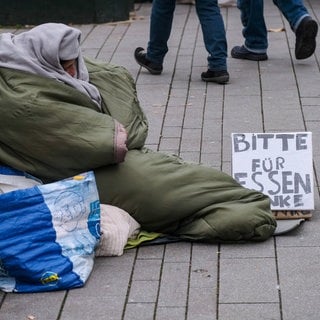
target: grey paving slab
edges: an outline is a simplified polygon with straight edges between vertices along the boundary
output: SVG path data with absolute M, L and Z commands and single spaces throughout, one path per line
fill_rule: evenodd
M 199 162 L 205 165 L 213 167 L 219 170 L 220 170 L 221 158 L 221 153 L 201 153 L 200 159 Z
M 128 303 L 125 312 L 123 320 L 149 320 L 153 319 L 155 310 L 155 304 L 153 303 Z
M 129 296 L 128 303 L 155 303 L 157 299 L 158 288 L 159 286 L 159 281 L 147 280 L 137 280 L 139 281 L 133 280 L 131 283 L 130 293 Z
M 63 304 L 63 309 L 61 312 L 61 319 L 65 320 L 69 319 L 73 320 L 80 319 L 102 319 L 107 316 L 110 319 L 121 319 L 125 305 L 130 281 L 133 270 L 133 261 L 135 256 L 134 251 L 128 251 L 121 257 L 114 257 L 109 259 L 103 258 L 96 259 L 93 271 L 85 287 L 78 289 L 69 291 Z M 113 273 L 116 269 L 116 275 Z
M 135 264 L 134 271 L 132 279 L 134 281 L 159 281 L 162 264 L 162 260 L 158 259 L 137 259 Z
M 306 247 L 278 248 L 278 261 L 279 267 L 280 287 L 282 300 L 283 320 L 289 320 L 306 319 L 315 320 L 319 318 L 319 310 L 317 305 L 316 305 L 320 298 L 319 288 L 320 284 L 319 269 L 320 257 L 319 253 L 320 247 Z
M 213 319 L 213 317 L 217 312 L 217 303 L 216 286 L 210 287 L 191 287 L 188 296 L 189 300 L 188 301 L 187 317 L 185 318 L 191 320 L 193 319 L 202 320 L 209 320 Z
M 140 260 L 147 259 L 158 259 L 162 261 L 164 254 L 165 246 L 163 245 L 157 245 L 153 246 L 140 246 L 138 250 L 137 259 L 142 259 Z
M 184 129 L 181 143 L 181 152 L 186 152 L 200 151 L 201 145 L 201 138 L 202 133 L 201 129 L 196 129 L 198 128 L 194 129 Z
M 164 125 L 169 126 L 180 126 L 182 127 L 184 116 L 184 107 L 168 107 L 166 110 Z
M 191 272 L 190 279 L 190 284 L 188 298 L 187 319 L 199 319 L 203 320 L 210 319 L 217 313 L 218 283 L 217 285 L 218 267 L 218 260 L 219 254 L 217 245 L 193 245 L 192 254 Z
M 318 111 L 320 104 L 320 98 L 318 102 L 316 105 L 316 101 L 314 105 L 308 105 L 304 104 L 303 107 L 303 112 L 305 119 L 306 122 L 311 121 L 320 121 L 320 118 L 317 111 Z
M 179 150 L 181 141 L 180 137 L 178 138 L 169 138 L 163 137 L 161 140 L 159 148 L 159 150 L 165 150 L 169 151 L 170 150 L 174 151 L 175 150 Z
M 176 152 L 177 155 L 179 153 L 182 158 L 186 161 L 199 164 L 198 163 L 200 162 L 200 152 L 187 152 L 179 151 L 181 152 Z
M 157 309 L 156 318 L 154 319 L 161 320 L 174 319 L 178 320 L 182 320 L 186 319 L 186 308 L 184 307 L 158 307 Z
M 275 303 L 253 304 L 247 304 L 220 304 L 219 309 L 219 320 L 233 320 L 237 319 L 256 320 L 256 319 L 263 320 L 282 320 L 279 304 Z
M 179 126 L 164 126 L 162 129 L 162 137 L 169 138 L 180 138 L 181 134 L 181 127 Z
M 59 315 L 66 293 L 64 292 L 53 292 L 37 294 L 6 294 L 1 304 L 0 315 L 0 320 L 17 320 L 26 319 L 34 317 L 35 319 L 44 320 L 53 320 L 58 319 Z
M 175 262 L 179 263 L 180 262 L 185 263 L 183 262 L 189 263 L 190 259 L 190 255 L 192 248 L 192 247 L 191 243 L 187 242 L 177 242 L 179 243 L 174 243 L 167 246 L 166 246 L 164 258 L 164 262 L 166 263 Z
M 188 293 L 189 264 L 188 262 L 164 262 L 162 272 L 158 304 L 158 306 L 165 307 L 186 307 L 187 303 Z
M 274 239 L 270 239 L 262 243 L 248 243 L 244 244 L 234 245 L 225 244 L 221 245 L 220 254 L 223 259 L 229 258 L 275 258 L 275 246 Z
M 281 128 L 284 131 L 304 131 L 305 129 L 303 118 L 302 114 L 300 110 L 294 109 L 296 110 L 291 110 L 285 115 L 283 114 L 279 114 L 277 118 L 274 114 L 271 114 L 267 112 L 264 115 L 264 123 L 266 131 L 270 131 L 269 132 L 277 130 L 277 128 Z
M 279 303 L 278 290 L 278 285 L 276 273 L 276 263 L 274 258 L 234 258 L 226 259 L 222 258 L 220 261 L 220 275 L 219 279 L 220 285 L 219 302 L 236 304 L 241 303 Z
M 278 85 L 271 91 L 272 90 L 267 90 L 263 91 L 263 105 L 266 107 L 277 106 L 279 109 L 280 105 L 281 107 L 289 105 L 291 106 L 294 105 L 298 107 L 300 104 L 300 98 L 296 89 L 290 88 L 286 88 L 288 87 Z

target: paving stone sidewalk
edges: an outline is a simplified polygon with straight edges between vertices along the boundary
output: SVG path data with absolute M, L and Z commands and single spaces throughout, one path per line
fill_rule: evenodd
M 75 290 L 36 294 L 10 294 L 0 293 L 0 320 L 224 320 L 318 320 L 320 313 L 320 220 L 319 216 L 320 132 L 320 48 L 310 59 L 298 61 L 294 58 L 295 35 L 271 1 L 265 0 L 265 14 L 269 32 L 269 60 L 261 62 L 243 61 L 228 58 L 228 65 L 231 79 L 229 84 L 223 85 L 201 82 L 200 75 L 206 68 L 206 53 L 194 5 L 177 5 L 170 47 L 161 76 L 152 76 L 136 64 L 133 57 L 133 50 L 138 46 L 147 46 L 151 3 L 147 2 L 134 5 L 136 10 L 130 21 L 97 25 L 87 25 L 75 26 L 83 31 L 83 49 L 85 55 L 125 66 L 135 78 L 140 102 L 149 119 L 150 129 L 147 146 L 155 150 L 179 154 L 186 160 L 203 163 L 231 173 L 231 132 L 311 131 L 313 135 L 313 148 L 316 209 L 311 220 L 304 222 L 300 228 L 286 235 L 274 237 L 262 243 L 210 245 L 183 242 L 153 246 L 146 246 L 126 251 L 122 257 L 96 258 L 94 269 L 85 287 Z M 236 7 L 221 7 L 225 21 L 229 48 L 242 43 L 240 15 Z M 319 23 L 320 19 L 320 2 L 316 0 L 306 0 L 305 4 Z M 21 30 L 2 28 L 0 32 L 20 32 Z

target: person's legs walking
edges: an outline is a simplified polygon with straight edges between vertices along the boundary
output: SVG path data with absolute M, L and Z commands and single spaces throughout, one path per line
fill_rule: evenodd
M 268 58 L 266 53 L 268 46 L 267 30 L 264 18 L 264 5 L 263 0 L 237 0 L 237 6 L 241 13 L 241 20 L 243 27 L 242 33 L 245 39 L 244 46 L 237 46 L 232 49 L 231 54 L 233 58 L 253 60 L 257 61 L 264 60 Z
M 291 28 L 296 34 L 295 55 L 297 59 L 305 59 L 309 57 L 314 53 L 316 46 L 316 38 L 318 30 L 318 25 L 316 21 L 311 18 L 306 8 L 301 0 L 273 0 L 273 3 L 277 6 L 289 23 Z
M 150 20 L 150 31 L 147 52 L 145 52 L 143 48 L 140 47 L 136 48 L 134 55 L 136 60 L 138 64 L 147 69 L 150 73 L 155 74 L 161 74 L 163 67 L 162 68 L 163 61 L 165 56 L 168 51 L 167 43 L 170 36 L 176 1 L 174 0 L 153 0 L 151 15 Z
M 306 8 L 301 1 L 302 0 L 273 0 L 274 5 L 276 5 L 281 12 L 282 13 L 289 23 L 294 32 L 298 25 L 304 17 L 309 16 L 309 14 Z
M 167 43 L 170 36 L 172 25 L 175 7 L 175 0 L 153 0 L 151 16 L 150 27 L 150 34 L 148 46 L 147 51 L 147 58 L 154 62 L 158 64 L 163 64 L 164 56 L 168 52 L 168 48 Z
M 227 71 L 227 45 L 226 34 L 223 20 L 217 0 L 196 0 L 196 10 L 201 25 L 205 46 L 208 53 L 208 71 L 201 74 L 203 80 L 221 83 L 226 83 L 229 79 L 229 75 Z

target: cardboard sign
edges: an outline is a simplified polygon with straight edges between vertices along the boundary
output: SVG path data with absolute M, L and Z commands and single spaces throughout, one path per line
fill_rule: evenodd
M 233 177 L 244 187 L 262 192 L 270 197 L 272 210 L 314 210 L 313 177 L 312 154 L 312 132 L 296 132 L 294 133 L 232 133 L 232 165 Z
M 301 211 L 287 210 L 283 210 L 281 211 L 272 211 L 273 215 L 274 216 L 276 220 L 280 220 L 297 219 L 304 219 L 302 220 L 310 219 L 312 216 L 312 212 L 310 211 Z

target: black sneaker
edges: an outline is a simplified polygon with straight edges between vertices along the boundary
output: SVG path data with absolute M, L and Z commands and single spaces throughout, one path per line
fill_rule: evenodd
M 152 62 L 148 59 L 146 57 L 146 53 L 145 53 L 143 48 L 139 47 L 135 49 L 134 56 L 137 63 L 141 66 L 147 69 L 150 73 L 154 75 L 158 75 L 162 73 L 163 68 L 162 65 L 159 65 Z
M 202 80 L 204 81 L 211 82 L 215 82 L 220 84 L 224 84 L 228 82 L 229 80 L 229 73 L 225 70 L 217 71 L 213 71 L 209 69 L 207 71 L 202 73 L 201 76 Z
M 316 38 L 318 30 L 318 23 L 309 16 L 303 18 L 298 27 L 295 33 L 296 34 L 295 53 L 296 59 L 305 59 L 311 56 L 314 52 L 316 48 Z
M 242 45 L 243 46 L 235 46 L 231 51 L 231 56 L 234 58 L 239 59 L 243 59 L 255 61 L 263 61 L 268 59 L 268 57 L 266 53 L 258 53 L 252 52 L 247 49 Z

